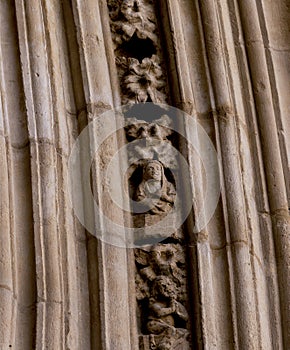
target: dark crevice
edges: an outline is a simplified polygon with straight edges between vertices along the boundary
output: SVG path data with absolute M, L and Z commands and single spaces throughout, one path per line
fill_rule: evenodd
M 137 3 L 138 2 L 134 1 L 134 5 L 133 10 L 135 12 L 139 12 L 139 8 Z
M 147 38 L 148 39 L 140 39 L 135 33 L 131 38 L 129 41 L 123 43 L 116 51 L 116 56 L 122 56 L 126 57 L 135 58 L 139 60 L 141 63 L 144 58 L 149 57 L 149 59 L 152 55 L 156 54 L 156 49 L 151 39 Z

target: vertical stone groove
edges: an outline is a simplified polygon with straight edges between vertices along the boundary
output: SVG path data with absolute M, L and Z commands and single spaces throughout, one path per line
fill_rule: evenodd
M 1 200 L 1 232 L 0 237 L 1 241 L 0 250 L 1 248 L 0 254 L 1 258 L 0 263 L 0 294 L 0 307 L 1 325 L 0 330 L 1 334 L 0 343 L 2 348 L 7 347 L 14 343 L 13 334 L 15 327 L 15 287 L 14 262 L 12 236 L 13 232 L 10 217 L 10 210 L 12 210 L 11 196 L 8 189 L 11 188 L 11 182 L 9 181 L 11 169 L 10 162 L 8 157 L 11 150 L 7 140 L 9 133 L 7 122 L 7 108 L 6 99 L 4 93 L 4 84 L 5 80 L 4 75 L 4 68 L 1 61 L 0 68 L 0 101 L 1 105 L 0 114 L 1 136 L 1 164 L 2 166 L 0 188 Z M 1 5 L 1 14 L 6 13 Z M 1 57 L 3 57 L 1 44 L 0 51 Z M 2 39 L 2 31 L 0 34 L 0 39 Z
M 290 249 L 288 235 L 289 237 L 289 216 L 287 198 L 287 194 L 285 183 L 276 122 L 275 101 L 272 94 L 271 85 L 275 83 L 269 74 L 269 71 L 265 46 L 267 47 L 267 38 L 265 38 L 265 28 L 260 26 L 261 7 L 259 2 L 256 4 L 245 2 L 239 3 L 249 62 L 249 67 L 251 72 L 252 84 L 257 112 L 261 140 L 263 159 L 267 184 L 267 189 L 272 223 L 276 254 L 276 258 L 279 286 L 280 304 L 282 320 L 283 338 L 285 348 L 290 340 L 290 314 L 289 310 L 290 304 L 289 293 L 285 290 L 285 286 L 290 277 Z M 257 55 L 260 58 L 259 63 L 256 59 Z
M 183 140 L 174 140 L 189 162 L 192 189 L 186 194 L 193 203 L 193 211 L 183 228 L 189 239 L 188 253 L 190 262 L 188 281 L 193 322 L 193 347 L 199 349 L 286 349 L 290 341 L 290 295 L 287 287 L 290 279 L 289 210 L 290 183 L 289 118 L 290 65 L 289 24 L 290 5 L 287 0 L 182 0 L 169 0 L 158 2 L 146 0 L 8 0 L 0 3 L 0 199 L 0 349 L 70 349 L 125 350 L 158 346 L 158 335 L 148 332 L 146 321 L 141 327 L 145 331 L 139 344 L 140 327 L 135 313 L 140 299 L 136 300 L 135 281 L 141 276 L 163 275 L 158 268 L 158 257 L 179 249 L 179 243 L 170 241 L 145 253 L 118 248 L 105 243 L 80 225 L 70 205 L 67 166 L 72 146 L 82 130 L 100 114 L 125 102 L 168 102 L 197 117 L 216 146 L 220 163 L 222 193 L 215 214 L 202 232 L 193 232 L 194 214 L 202 204 L 206 185 L 200 160 Z M 100 180 L 100 174 L 118 148 L 126 142 L 121 134 L 104 142 L 101 152 L 92 165 L 92 186 L 95 198 L 102 209 L 111 208 L 112 202 Z M 97 236 L 104 238 L 107 229 L 94 212 Z M 94 146 L 100 131 L 96 126 L 87 141 L 88 153 Z M 125 222 L 122 211 L 111 214 L 119 222 Z M 151 281 L 146 285 L 155 294 L 156 284 Z M 114 181 L 118 183 L 121 171 L 116 169 Z M 118 123 L 117 117 L 108 127 L 113 129 Z M 197 134 L 185 124 L 185 132 Z M 82 198 L 84 212 L 88 210 L 86 200 Z M 179 260 L 179 268 L 184 270 L 183 258 Z
M 1 261 L 7 266 L 11 265 L 12 286 L 7 282 L 1 282 L 2 287 L 11 292 L 13 297 L 13 307 L 8 315 L 1 314 L 1 319 L 4 323 L 1 327 L 4 334 L 1 335 L 1 348 L 19 347 L 33 348 L 35 343 L 34 335 L 36 318 L 35 306 L 36 298 L 35 255 L 34 250 L 32 204 L 32 198 L 29 145 L 27 125 L 24 103 L 23 89 L 21 75 L 16 26 L 15 9 L 12 2 L 1 3 L 1 31 L 0 35 L 1 43 L 1 58 L 2 62 L 1 69 L 1 89 L 4 124 L 4 130 L 1 137 L 5 137 L 6 149 L 2 147 L 7 157 L 7 189 L 9 193 L 9 199 L 1 195 L 1 200 L 7 201 L 2 210 L 4 219 L 7 208 L 10 213 L 10 229 L 5 227 L 5 223 L 0 225 L 5 231 L 0 233 L 3 238 L 10 232 L 10 243 L 6 241 L 1 247 L 7 252 L 11 251 L 11 257 L 1 254 Z M 5 312 L 11 305 L 6 294 L 0 298 L 7 304 L 0 308 Z M 11 317 L 10 334 L 5 333 L 8 324 Z M 5 280 L 8 271 L 2 271 L 1 275 Z M 3 160 L 3 168 L 5 177 L 6 170 L 5 162 Z M 5 180 L 0 182 L 5 184 Z
M 36 348 L 43 349 L 48 346 L 54 348 L 62 348 L 63 344 L 62 299 L 62 292 L 60 270 L 61 263 L 60 261 L 57 226 L 57 211 L 55 197 L 56 191 L 55 154 L 53 128 L 53 116 L 49 74 L 47 58 L 47 51 L 44 28 L 42 5 L 37 1 L 24 2 L 16 1 L 16 9 L 24 86 L 26 101 L 31 158 L 31 171 L 33 180 L 32 184 L 35 240 L 37 285 L 37 315 L 36 338 Z
M 93 348 L 102 349 L 122 349 L 126 350 L 131 347 L 129 312 L 127 263 L 127 251 L 107 244 L 99 240 L 98 243 L 93 235 L 88 234 L 88 250 L 91 303 L 99 302 L 99 310 L 91 310 L 92 314 L 91 335 Z M 104 21 L 103 6 L 91 0 L 85 3 L 78 0 L 73 0 L 73 7 L 74 19 L 76 24 L 82 75 L 87 111 L 87 119 L 89 123 L 97 116 L 114 107 L 114 101 L 109 70 L 110 63 L 106 56 L 106 46 L 104 42 L 106 28 L 101 25 Z M 93 178 L 97 180 L 93 182 L 92 189 L 101 208 L 110 206 L 110 200 L 104 195 L 103 186 L 98 179 L 102 164 L 106 164 L 116 149 L 117 139 L 112 139 L 104 145 L 103 153 L 97 159 L 92 168 Z M 101 236 L 108 234 L 103 222 L 99 222 L 98 213 L 95 213 L 96 221 L 96 232 Z M 97 127 L 94 127 L 94 134 L 87 144 L 93 146 L 95 141 L 99 136 Z M 114 214 L 121 220 L 123 220 L 119 212 Z M 115 121 L 112 121 L 112 129 L 115 128 Z

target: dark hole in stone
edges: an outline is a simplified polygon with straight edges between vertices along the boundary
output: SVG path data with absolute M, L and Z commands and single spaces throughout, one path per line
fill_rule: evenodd
M 154 54 L 156 54 L 156 49 L 151 39 L 147 38 L 148 39 L 139 39 L 135 33 L 129 41 L 122 44 L 121 46 L 118 50 L 118 54 L 124 55 L 128 57 L 136 58 L 137 59 L 138 59 L 140 63 L 146 57 L 150 57 Z
M 141 77 L 139 80 L 139 84 L 143 87 L 146 87 L 148 85 L 148 81 L 145 77 Z
M 159 105 L 155 105 L 151 103 L 138 103 L 140 104 L 135 104 L 126 111 L 125 110 L 125 114 L 126 118 L 130 118 L 135 117 L 138 119 L 144 120 L 150 123 L 156 119 L 159 119 L 163 114 L 167 114 L 171 116 L 169 112 L 171 112 L 165 109 L 160 107 Z M 149 95 L 146 102 L 152 102 L 152 101 Z M 176 118 L 173 114 L 173 119 Z
M 153 102 L 149 94 L 147 95 L 148 97 L 146 102 Z
M 134 12 L 139 12 L 139 8 L 137 3 L 138 2 L 134 1 L 134 7 L 133 8 Z

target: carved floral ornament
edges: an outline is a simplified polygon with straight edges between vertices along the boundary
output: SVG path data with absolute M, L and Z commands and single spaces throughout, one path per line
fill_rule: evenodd
M 168 138 L 173 134 L 172 127 L 172 121 L 167 115 L 163 115 L 159 118 L 151 122 L 147 122 L 143 120 L 138 120 L 135 118 L 128 118 L 126 122 L 126 135 L 129 142 L 128 151 L 129 162 L 132 164 L 141 159 L 157 159 L 168 166 L 172 170 L 177 169 L 178 166 L 177 161 L 177 152 Z
M 116 62 L 122 90 L 122 101 L 124 104 L 151 101 L 157 103 L 161 103 L 166 101 L 166 96 L 164 92 L 165 84 L 165 78 L 160 63 L 160 59 L 156 53 L 160 47 L 156 33 L 156 19 L 153 1 L 145 0 L 109 0 L 108 5 L 112 37 L 115 46 Z M 144 52 L 144 56 L 139 57 L 138 51 L 134 53 L 122 46 L 134 38 L 135 38 L 142 49 L 144 45 L 144 41 L 149 41 L 151 49 Z M 116 49 L 122 48 L 120 52 Z
M 128 102 L 135 102 L 135 103 L 148 101 L 148 98 L 157 103 L 165 102 L 166 97 L 162 90 L 165 86 L 163 75 L 158 56 L 154 55 L 150 58 L 144 58 L 141 63 L 137 59 L 133 58 L 129 58 L 125 64 L 127 64 L 127 69 L 124 75 L 123 85 L 127 91 Z M 123 58 L 123 62 L 125 61 Z M 118 62 L 120 63 L 120 59 Z
M 171 236 L 171 243 L 167 243 L 152 245 L 147 250 L 141 249 L 135 249 L 136 265 L 136 293 L 140 318 L 140 349 L 149 350 L 158 349 L 162 350 L 169 349 L 182 350 L 189 349 L 188 314 L 185 306 L 187 298 L 185 255 L 182 245 L 182 234 L 174 232 Z M 107 0 L 108 5 L 112 37 L 115 48 L 116 63 L 120 82 L 122 100 L 123 104 L 145 103 L 143 102 L 166 103 L 166 81 L 160 60 L 161 47 L 157 33 L 156 16 L 153 0 Z M 132 190 L 134 201 L 144 209 L 138 214 L 134 214 L 134 227 L 144 227 L 145 236 L 152 234 L 149 227 L 171 212 L 177 196 L 174 181 L 168 179 L 164 172 L 166 167 L 172 171 L 178 169 L 177 158 L 177 152 L 169 139 L 172 134 L 171 121 L 168 116 L 164 115 L 156 121 L 148 122 L 134 118 L 128 118 L 125 129 L 128 141 L 127 150 L 128 159 L 131 166 L 128 176 L 129 186 Z M 142 54 L 136 52 L 136 46 L 141 49 Z M 146 43 L 149 49 L 142 47 Z M 134 181 L 130 182 L 133 177 Z
M 139 0 L 108 0 L 108 6 L 111 23 L 111 28 L 113 41 L 117 47 L 118 46 L 132 38 L 135 33 L 139 39 L 144 39 L 148 38 L 157 43 L 157 37 L 155 33 L 156 28 L 153 1 Z
M 168 141 L 168 136 L 170 136 L 173 132 L 171 128 L 172 126 L 172 122 L 170 118 L 164 113 L 159 119 L 149 122 L 143 120 L 139 120 L 135 118 L 127 118 L 126 123 L 126 133 L 127 137 L 130 141 L 133 140 L 145 138 L 146 140 L 155 139 L 162 141 Z
M 164 91 L 166 85 L 158 56 L 154 54 L 151 58 L 145 57 L 141 63 L 135 58 L 117 57 L 116 62 L 121 71 L 120 76 L 124 103 L 137 103 L 150 101 L 157 103 L 163 103 L 167 100 Z

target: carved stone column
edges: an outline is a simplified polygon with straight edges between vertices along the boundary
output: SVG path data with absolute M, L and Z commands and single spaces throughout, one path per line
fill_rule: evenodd
M 101 350 L 156 349 L 288 349 L 290 341 L 290 284 L 289 207 L 290 197 L 289 146 L 290 134 L 289 109 L 290 73 L 289 0 L 161 0 L 7 0 L 0 2 L 0 331 L 0 349 L 97 349 Z M 91 210 L 84 191 L 78 200 L 85 215 L 93 217 L 94 229 L 92 233 L 80 223 L 72 206 L 69 180 L 69 160 L 76 141 L 87 125 L 94 125 L 85 142 L 90 156 L 102 135 L 102 113 L 129 104 L 106 125 L 107 130 L 117 130 L 121 119 L 124 127 L 104 141 L 89 170 L 80 168 L 74 169 L 81 179 L 89 171 L 90 187 L 98 206 L 121 226 L 123 238 L 128 227 L 134 231 L 127 248 L 107 244 L 106 235 L 113 234 L 99 211 Z M 196 230 L 195 222 L 208 190 L 203 161 L 187 140 L 193 135 L 198 138 L 198 131 L 177 113 L 170 115 L 168 106 L 178 107 L 205 129 L 217 152 L 221 192 L 214 215 L 204 228 Z M 102 175 L 114 156 L 124 146 L 129 165 L 124 174 L 122 158 L 110 175 L 121 201 L 132 200 L 129 214 L 118 207 L 107 193 Z M 171 218 L 170 234 L 154 232 L 152 226 L 167 217 Z M 183 209 L 176 204 L 188 202 L 192 209 L 183 224 L 175 228 Z M 145 115 L 137 110 L 147 102 L 158 107 L 152 115 Z M 185 156 L 188 172 L 179 164 L 176 151 Z M 181 199 L 178 189 L 178 173 L 185 192 Z M 126 184 L 122 194 L 122 178 Z M 184 130 L 183 136 L 175 130 Z

